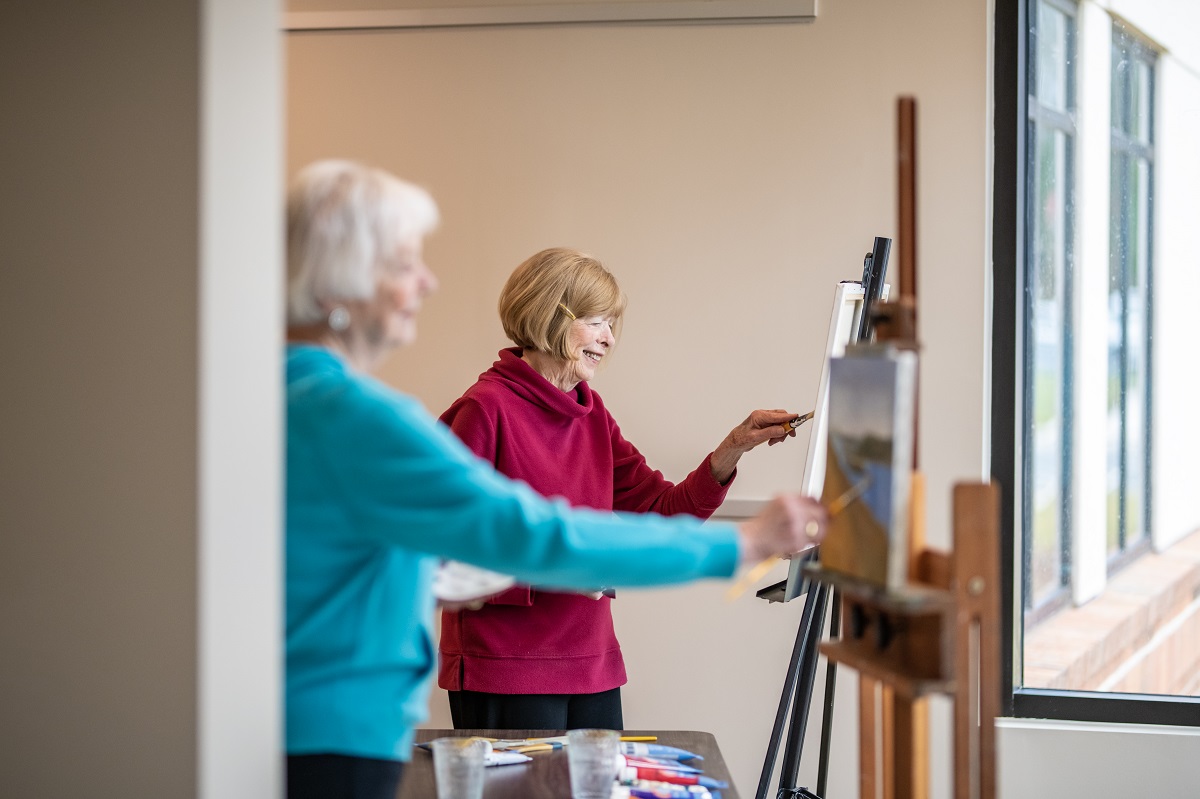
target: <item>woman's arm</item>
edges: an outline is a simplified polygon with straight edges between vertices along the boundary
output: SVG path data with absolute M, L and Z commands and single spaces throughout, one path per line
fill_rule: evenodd
M 687 514 L 703 519 L 710 517 L 725 499 L 730 484 L 722 485 L 713 478 L 708 457 L 680 483 L 674 485 L 657 470 L 651 468 L 638 450 L 622 436 L 614 423 L 613 430 L 613 509 L 640 513 L 651 512 L 667 515 Z
M 615 421 L 611 421 L 614 462 L 614 508 L 638 512 L 652 511 L 666 515 L 685 513 L 702 518 L 709 518 L 722 503 L 736 474 L 736 466 L 742 455 L 764 442 L 777 443 L 795 431 L 783 429 L 782 424 L 797 415 L 783 410 L 756 410 L 742 423 L 733 429 L 713 452 L 679 484 L 673 484 L 665 479 L 661 473 L 649 467 L 644 458 L 631 443 L 624 439 Z

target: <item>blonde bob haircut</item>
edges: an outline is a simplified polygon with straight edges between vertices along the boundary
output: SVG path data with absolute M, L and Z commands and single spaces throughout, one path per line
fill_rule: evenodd
M 405 243 L 419 240 L 436 228 L 439 214 L 434 200 L 424 189 L 399 179 L 382 170 L 346 160 L 325 160 L 310 164 L 298 173 L 289 187 L 287 202 L 287 321 L 294 326 L 322 321 L 328 312 L 326 306 L 341 301 L 366 300 L 375 295 L 379 278 L 402 264 L 397 263 L 396 250 Z
M 502 290 L 498 304 L 499 315 L 505 334 L 517 346 L 549 354 L 564 361 L 578 360 L 568 349 L 569 331 L 573 320 L 602 315 L 612 319 L 615 336 L 618 322 L 626 307 L 626 299 L 613 275 L 596 259 L 570 248 L 550 248 L 533 255 L 514 270 Z

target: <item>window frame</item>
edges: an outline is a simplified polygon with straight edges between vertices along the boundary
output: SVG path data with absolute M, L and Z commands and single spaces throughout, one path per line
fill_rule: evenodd
M 1200 697 L 1073 691 L 1022 687 L 1017 682 L 1023 645 L 1023 612 L 1016 591 L 1017 520 L 1019 516 L 1023 458 L 1024 326 L 1023 318 L 1025 229 L 1026 133 L 1029 116 L 1027 84 L 1027 0 L 997 0 L 994 7 L 993 220 L 992 260 L 993 276 L 990 461 L 992 475 L 1002 494 L 1001 515 L 1002 627 L 1010 633 L 1003 637 L 1001 672 L 1003 713 L 1009 717 L 1071 720 L 1087 722 L 1195 726 L 1200 718 Z

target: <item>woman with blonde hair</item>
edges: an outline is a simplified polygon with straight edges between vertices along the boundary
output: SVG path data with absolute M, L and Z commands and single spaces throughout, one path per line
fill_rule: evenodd
M 499 296 L 499 313 L 506 336 L 517 346 L 500 351 L 499 358 L 441 417 L 472 451 L 507 476 L 522 480 L 546 497 L 562 497 L 576 507 L 709 518 L 724 500 L 742 455 L 764 442 L 775 444 L 795 432 L 784 424 L 797 416 L 784 410 L 757 410 L 732 430 L 679 485 L 667 481 L 625 437 L 590 382 L 613 348 L 626 301 L 613 275 L 596 259 L 570 248 L 551 248 L 531 256 L 512 273 Z M 625 666 L 614 630 L 609 597 L 518 585 L 493 597 L 477 610 L 443 611 L 438 684 L 448 691 L 455 728 L 566 729 L 585 727 L 623 728 L 620 688 L 626 681 Z

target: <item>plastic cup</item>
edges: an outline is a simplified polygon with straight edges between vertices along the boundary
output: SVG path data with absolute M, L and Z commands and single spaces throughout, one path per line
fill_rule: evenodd
M 617 758 L 620 734 L 615 730 L 592 729 L 576 729 L 567 732 L 568 741 L 567 748 L 572 799 L 611 799 L 617 771 Z
M 433 757 L 438 799 L 482 799 L 485 762 L 490 745 L 482 738 L 449 737 L 434 740 L 431 744 Z

